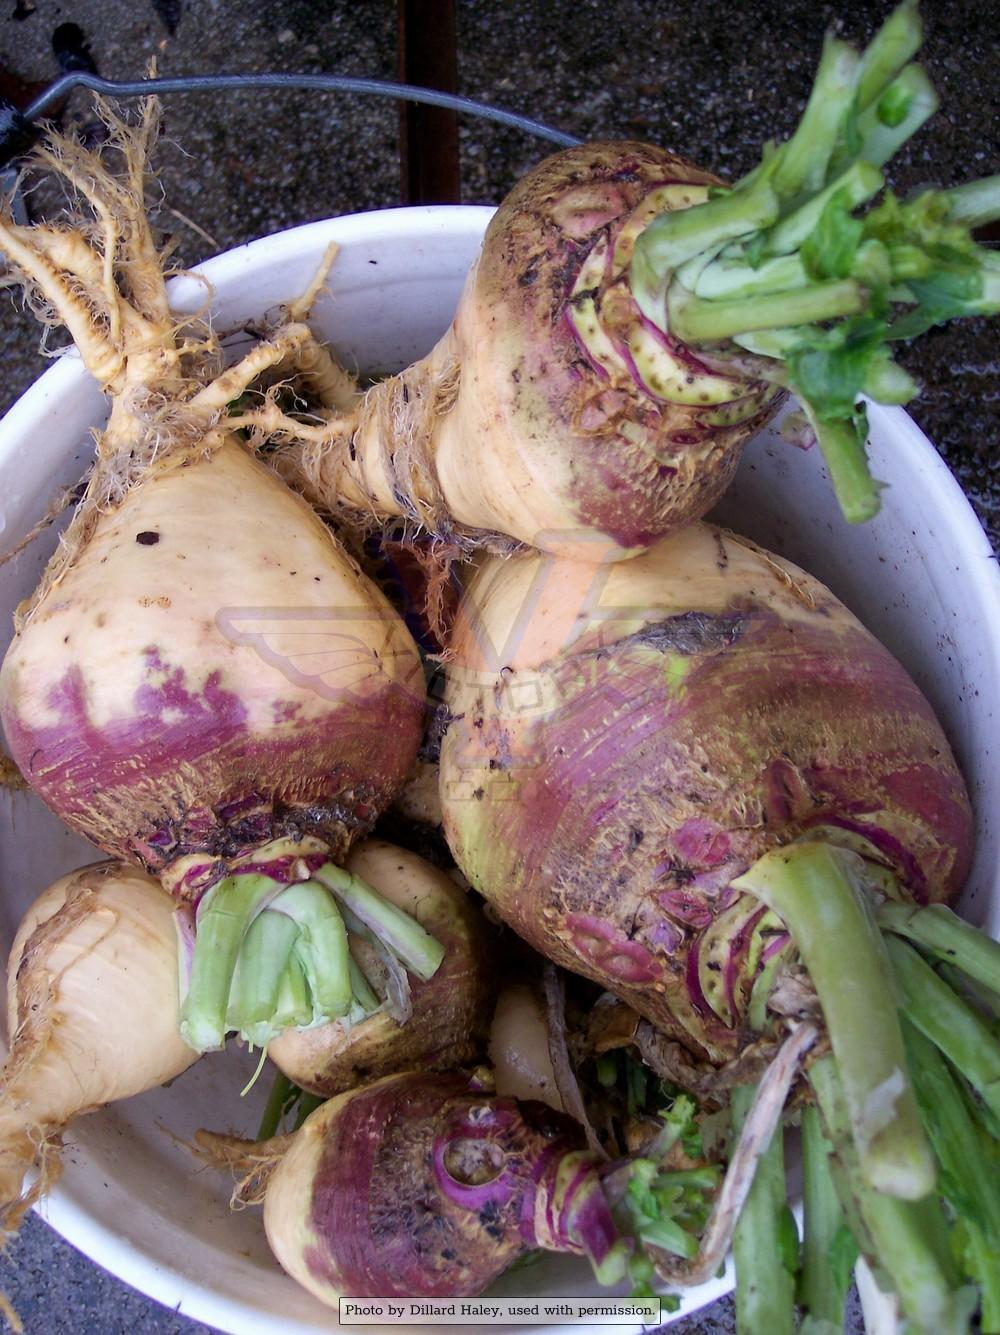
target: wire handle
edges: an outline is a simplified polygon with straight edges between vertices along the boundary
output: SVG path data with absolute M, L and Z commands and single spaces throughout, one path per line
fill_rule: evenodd
M 21 112 L 11 110 L 0 122 L 0 166 L 25 151 L 26 140 L 37 133 L 36 122 L 76 88 L 81 87 L 117 98 L 125 99 L 163 93 L 244 90 L 262 88 L 345 92 L 377 96 L 446 108 L 501 124 L 563 147 L 572 147 L 581 141 L 539 121 L 458 95 L 396 82 L 321 74 L 264 72 L 248 74 L 218 74 L 122 81 L 106 79 L 84 70 L 69 72 L 51 84 Z

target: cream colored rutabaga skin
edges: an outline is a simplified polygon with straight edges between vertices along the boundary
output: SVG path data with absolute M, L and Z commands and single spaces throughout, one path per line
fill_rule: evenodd
M 268 1056 L 295 1085 L 327 1098 L 374 1079 L 403 1069 L 448 1070 L 475 1062 L 484 1047 L 494 1000 L 495 967 L 491 956 L 489 927 L 474 901 L 444 873 L 413 853 L 374 838 L 354 848 L 345 863 L 346 868 L 380 893 L 384 899 L 407 912 L 445 948 L 444 960 L 430 981 L 410 980 L 412 1013 L 402 1026 L 385 1009 L 347 1027 L 339 1021 L 304 1030 L 287 1030 L 268 1045 Z M 365 961 L 377 970 L 378 959 Z
M 701 1059 L 719 1063 L 735 1056 L 750 1038 L 747 1021 L 752 985 L 763 965 L 791 947 L 779 919 L 755 898 L 730 886 L 769 847 L 805 835 L 852 846 L 895 874 L 903 894 L 919 902 L 952 900 L 963 884 L 971 852 L 972 824 L 967 794 L 950 749 L 930 707 L 899 664 L 820 582 L 738 537 L 707 525 L 694 525 L 626 564 L 592 567 L 529 555 L 484 561 L 470 581 L 451 640 L 447 702 L 451 720 L 441 750 L 441 789 L 445 833 L 458 865 L 471 882 L 533 947 L 565 968 L 597 980 Z
M 743 446 L 776 411 L 781 397 L 774 387 L 712 370 L 643 321 L 626 284 L 634 237 L 656 212 L 700 203 L 717 178 L 664 150 L 633 142 L 575 147 L 546 159 L 521 180 L 492 219 L 451 327 L 426 359 L 371 389 L 354 410 L 285 452 L 282 470 L 309 498 L 333 511 L 347 507 L 367 516 L 402 517 L 438 537 L 462 542 L 496 534 L 585 559 L 616 559 L 631 555 L 706 512 L 730 482 Z
M 7 975 L 7 1022 L 11 1050 L 0 1077 L 0 1217 L 5 1227 L 15 1227 L 22 1211 L 56 1174 L 60 1134 L 74 1117 L 162 1084 L 183 1072 L 198 1056 L 179 1038 L 178 963 L 172 899 L 153 878 L 125 864 L 108 861 L 60 878 L 37 898 L 21 922 L 11 950 Z M 38 1187 L 21 1201 L 24 1174 L 36 1163 L 42 1167 Z

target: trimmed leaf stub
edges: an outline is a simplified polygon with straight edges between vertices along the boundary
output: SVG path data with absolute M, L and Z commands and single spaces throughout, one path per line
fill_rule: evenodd
M 566 317 L 582 350 L 601 375 L 613 383 L 635 388 L 656 401 L 705 409 L 705 426 L 729 427 L 759 414 L 777 392 L 774 387 L 756 384 L 712 370 L 642 313 L 630 286 L 630 261 L 637 238 L 650 221 L 665 210 L 689 207 L 706 199 L 709 187 L 671 183 L 652 190 L 628 218 L 612 245 L 607 230 L 601 233 L 581 266 L 566 309 Z

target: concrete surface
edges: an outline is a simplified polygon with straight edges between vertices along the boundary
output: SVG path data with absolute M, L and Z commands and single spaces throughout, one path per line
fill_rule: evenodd
M 889 6 L 856 0 L 746 0 L 693 7 L 671 0 L 458 0 L 461 92 L 540 118 L 581 137 L 648 137 L 732 178 L 752 166 L 762 140 L 789 132 L 809 88 L 824 25 L 840 14 L 846 35 L 861 42 Z M 399 203 L 395 104 L 351 97 L 252 94 L 174 96 L 166 103 L 166 141 L 159 158 L 165 197 L 158 221 L 178 234 L 182 258 L 191 262 L 248 239 L 310 219 Z M 26 82 L 47 83 L 56 73 L 49 40 L 55 26 L 70 19 L 86 31 L 101 74 L 138 77 L 155 55 L 164 74 L 285 68 L 395 78 L 396 6 L 389 0 L 271 0 L 157 0 L 73 0 L 8 0 L 0 12 L 0 65 Z M 996 68 L 1000 5 L 962 0 L 924 0 L 927 38 L 922 56 L 945 105 L 893 170 L 900 191 L 925 180 L 947 185 L 1000 170 Z M 974 320 L 929 334 L 907 359 L 926 389 L 911 410 L 955 470 L 995 543 L 1000 542 L 1000 458 L 996 446 L 1000 375 L 995 324 Z M 20 1311 L 29 1335 L 196 1332 L 207 1330 L 142 1298 L 87 1262 L 36 1219 L 30 1219 L 0 1265 L 0 1286 Z M 546 149 L 515 132 L 467 119 L 461 129 L 463 201 L 495 202 Z M 0 307 L 0 412 L 43 368 L 31 322 L 7 303 Z M 670 1329 L 678 1335 L 732 1331 L 731 1305 L 725 1302 Z M 180 14 L 173 37 L 157 14 Z M 77 97 L 72 114 L 86 120 L 86 101 Z

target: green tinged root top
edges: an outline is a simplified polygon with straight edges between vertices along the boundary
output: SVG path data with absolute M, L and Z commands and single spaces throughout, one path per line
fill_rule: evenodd
M 910 401 L 919 387 L 892 358 L 890 345 L 952 318 L 1000 311 L 1000 265 L 994 253 L 976 243 L 969 229 L 1000 217 L 1000 178 L 994 177 L 950 190 L 927 189 L 904 201 L 884 189 L 882 167 L 937 108 L 937 97 L 922 67 L 910 62 L 923 40 L 916 0 L 903 0 L 862 53 L 828 35 L 808 104 L 795 134 L 780 146 L 768 144 L 758 167 L 734 187 L 714 189 L 705 203 L 657 216 L 636 241 L 630 277 L 633 296 L 648 319 L 688 344 L 747 350 L 759 359 L 758 375 L 795 391 L 822 450 L 842 512 L 850 522 L 865 521 L 879 510 L 879 485 L 870 474 L 865 451 L 868 429 L 862 395 L 892 405 Z

